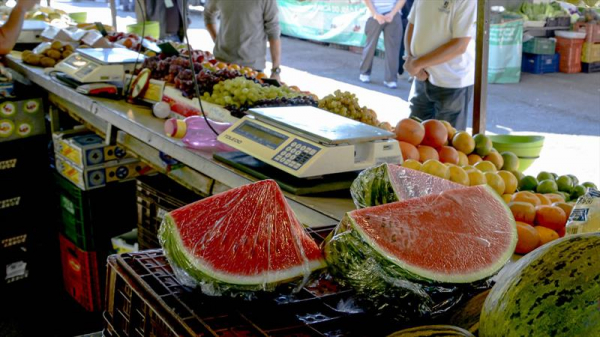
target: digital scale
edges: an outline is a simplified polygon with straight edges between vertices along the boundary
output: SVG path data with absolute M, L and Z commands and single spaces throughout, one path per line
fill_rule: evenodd
M 299 178 L 318 177 L 331 174 L 358 171 L 382 163 L 402 164 L 402 154 L 394 133 L 362 123 L 310 106 L 250 109 L 247 115 L 218 136 L 218 140 L 280 170 Z
M 17 44 L 27 44 L 42 43 L 41 33 L 50 25 L 44 21 L 38 20 L 24 20 L 22 28 L 17 40 Z M 0 19 L 0 26 L 2 26 L 6 23 Z
M 144 62 L 145 56 L 133 51 L 123 48 L 113 48 L 109 49 L 101 48 L 92 48 L 84 49 L 81 48 L 54 66 L 54 70 L 62 72 L 78 82 L 83 83 L 110 82 L 122 82 L 126 74 L 133 73 L 134 67 L 137 59 L 139 65 Z

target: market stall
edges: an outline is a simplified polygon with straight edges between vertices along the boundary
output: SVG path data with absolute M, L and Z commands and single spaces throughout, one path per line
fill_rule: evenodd
M 216 61 L 210 53 L 173 44 L 158 46 L 160 42 L 131 34 L 49 29 L 43 36 L 48 41 L 29 51 L 11 53 L 5 60 L 17 78 L 43 89 L 41 97 L 48 107 L 53 150 L 51 155 L 61 223 L 59 236 L 64 287 L 86 311 L 101 313 L 104 336 L 258 335 L 295 336 L 438 334 L 464 336 L 550 335 L 565 332 L 583 336 L 598 332 L 597 282 L 600 245 L 598 218 L 600 204 L 596 184 L 544 171 L 534 177 L 522 173 L 539 154 L 543 138 L 492 137 L 484 135 L 487 75 L 488 5 L 480 0 L 474 135 L 458 131 L 443 121 L 403 119 L 395 127 L 377 120 L 376 112 L 360 105 L 352 93 L 338 91 L 320 99 L 293 86 L 272 84 L 251 69 Z M 2 137 L 26 138 L 43 127 L 12 115 L 18 105 L 19 117 L 42 111 L 37 104 L 2 102 Z M 25 266 L 11 262 L 11 279 L 25 278 Z M 15 198 L 0 209 L 20 207 Z M 20 245 L 13 235 L 7 246 Z M 135 226 L 138 233 L 122 234 Z M 107 78 L 122 85 L 106 85 Z

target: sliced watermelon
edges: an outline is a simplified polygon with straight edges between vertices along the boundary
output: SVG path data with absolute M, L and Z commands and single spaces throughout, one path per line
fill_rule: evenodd
M 437 195 L 431 195 L 349 212 L 328 239 L 325 248 L 326 259 L 335 274 L 341 276 L 360 293 L 371 299 L 378 297 L 401 302 L 400 308 L 420 316 L 447 310 L 462 297 L 462 292 L 479 286 L 500 270 L 511 257 L 517 242 L 516 225 L 511 212 L 499 196 L 486 185 L 445 191 Z
M 465 186 L 425 173 L 397 165 L 384 163 L 378 166 L 372 167 L 362 171 L 352 184 L 351 189 L 351 194 L 355 204 L 359 208 L 369 207 L 423 196 L 433 194 L 439 194 L 444 191 L 453 189 L 464 188 Z
M 324 260 L 320 249 L 298 221 L 277 184 L 272 179 L 244 186 L 204 199 L 171 212 L 166 215 L 159 233 L 161 243 L 170 262 L 203 286 L 203 290 L 216 295 L 231 291 L 273 290 L 277 284 L 308 275 L 314 270 L 324 267 Z

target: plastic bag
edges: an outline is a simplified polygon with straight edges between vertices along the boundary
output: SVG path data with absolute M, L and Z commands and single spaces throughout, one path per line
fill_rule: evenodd
M 586 194 L 578 199 L 569 217 L 566 227 L 566 231 L 567 235 L 596 232 L 600 232 L 600 192 L 593 188 L 588 188 Z
M 503 23 L 490 25 L 490 31 L 488 73 L 488 83 L 517 83 L 520 81 L 522 61 L 523 24 L 523 20 L 519 19 Z
M 164 218 L 159 231 L 159 241 L 177 277 L 182 284 L 192 287 L 199 286 L 205 294 L 217 296 L 224 295 L 252 299 L 257 291 L 274 291 L 278 285 L 299 279 L 303 281 L 298 284 L 297 290 L 303 286 L 313 271 L 324 267 L 324 260 L 320 249 L 294 215 L 278 185 L 271 179 L 233 189 L 188 205 L 168 213 Z

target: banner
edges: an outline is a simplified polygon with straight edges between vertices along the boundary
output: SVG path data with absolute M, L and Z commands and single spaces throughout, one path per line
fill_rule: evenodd
M 515 20 L 504 23 L 490 25 L 489 44 L 488 83 L 517 83 L 520 81 L 522 61 L 523 24 L 523 20 Z
M 314 41 L 359 47 L 363 47 L 367 41 L 364 32 L 365 23 L 370 16 L 369 11 L 362 0 L 278 0 L 280 25 L 284 36 L 285 35 Z M 384 51 L 383 34 L 381 34 L 377 48 Z

